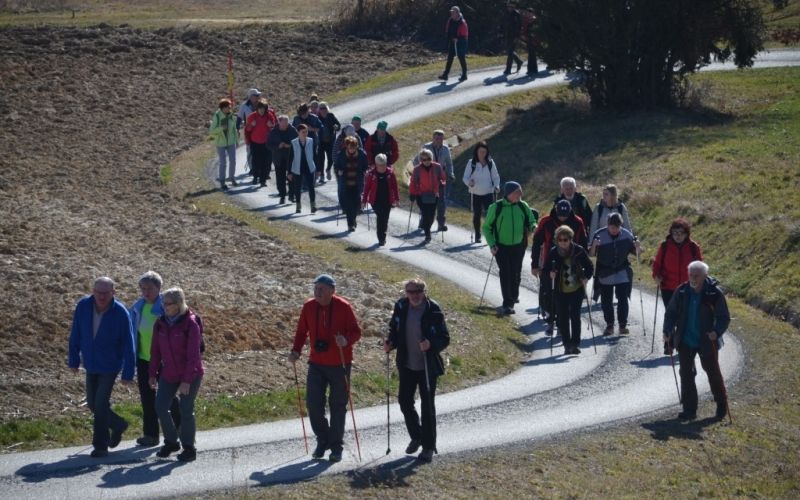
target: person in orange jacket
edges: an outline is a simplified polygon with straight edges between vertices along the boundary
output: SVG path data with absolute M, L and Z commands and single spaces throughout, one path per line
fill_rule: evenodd
M 433 152 L 428 149 L 422 149 L 418 155 L 420 163 L 414 167 L 409 186 L 410 201 L 416 201 L 422 215 L 422 227 L 425 233 L 424 243 L 431 242 L 431 230 L 440 193 L 440 186 L 446 185 L 447 179 L 445 171 L 439 163 L 433 161 Z
M 345 299 L 335 294 L 336 281 L 330 275 L 321 274 L 314 281 L 314 297 L 304 303 L 297 327 L 292 350 L 288 356 L 289 362 L 296 363 L 300 356 L 306 340 L 310 340 L 306 396 L 306 401 L 310 423 L 317 440 L 316 449 L 311 456 L 320 460 L 330 448 L 329 462 L 338 462 L 342 460 L 343 441 L 348 395 L 348 388 L 354 345 L 361 337 L 361 330 L 351 304 Z M 329 398 L 330 424 L 325 417 L 326 390 L 330 386 Z

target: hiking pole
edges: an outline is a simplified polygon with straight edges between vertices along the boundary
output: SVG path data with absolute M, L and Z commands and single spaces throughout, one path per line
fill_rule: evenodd
M 362 460 L 361 455 L 360 445 L 358 433 L 354 414 L 354 410 L 351 391 L 349 380 L 347 375 L 347 371 L 344 357 L 342 348 L 337 341 L 337 345 L 340 356 L 341 363 L 343 368 L 343 374 L 346 387 L 348 395 L 349 404 L 351 412 L 351 416 L 353 425 L 355 438 L 357 446 L 358 454 L 359 458 L 359 462 Z
M 410 231 L 410 223 L 413 211 L 413 207 L 414 205 L 413 200 L 410 205 L 408 222 L 407 225 L 407 230 L 406 235 L 407 239 Z
M 472 188 L 469 189 L 470 203 L 470 213 L 474 215 L 474 203 L 472 191 Z M 475 236 L 472 231 L 470 234 L 470 243 L 474 243 Z
M 366 208 L 367 213 L 368 225 L 368 231 L 371 231 L 371 221 L 369 208 Z
M 296 363 L 292 363 L 294 370 L 294 378 L 296 386 L 298 406 L 301 423 L 303 432 L 306 454 L 310 453 L 309 452 L 307 435 L 305 427 L 303 410 L 302 409 L 300 389 L 299 384 L 297 372 Z
M 391 376 L 390 359 L 389 352 L 386 352 L 386 396 L 387 418 L 387 443 L 386 456 L 391 452 L 390 443 L 390 380 Z
M 493 254 L 491 259 L 489 268 L 487 272 L 487 276 L 485 282 L 480 300 L 479 306 L 479 310 L 482 306 L 482 304 L 485 292 L 488 282 L 488 281 L 495 255 Z
M 597 353 L 595 336 L 593 332 L 593 325 L 592 320 L 591 309 L 587 292 L 585 286 L 583 288 L 589 314 L 589 324 L 590 330 L 592 337 L 593 345 L 595 354 Z
M 646 338 L 645 318 L 643 302 L 643 296 L 642 291 L 640 286 L 639 291 L 640 301 L 642 321 L 642 326 L 643 334 Z M 641 279 L 641 263 L 640 252 L 637 248 L 637 253 L 638 269 Z M 655 336 L 655 331 L 654 334 Z
M 655 339 L 657 319 L 658 301 L 659 301 L 660 287 L 661 286 L 657 285 L 655 304 L 654 319 L 653 333 L 653 337 L 651 345 L 651 354 L 653 354 L 654 350 Z
M 427 398 L 428 402 L 429 420 L 433 423 L 434 415 L 433 400 L 433 396 L 431 392 L 431 388 L 430 384 L 428 364 L 428 351 L 423 351 L 425 372 L 426 386 Z M 434 442 L 436 436 L 435 425 L 433 426 Z M 431 332 L 435 333 L 434 327 L 431 325 Z M 435 452 L 438 454 L 438 451 Z
M 558 328 L 556 324 L 556 319 L 555 308 L 556 310 L 555 301 L 555 278 L 551 276 L 551 309 L 553 321 L 553 325 L 554 325 L 556 329 Z M 553 356 L 553 346 L 555 334 L 555 329 L 552 333 L 550 343 L 550 355 Z
M 337 204 L 336 211 L 336 225 L 338 228 L 339 224 L 339 218 L 340 206 L 341 205 Z
M 669 349 L 671 362 L 671 364 L 674 378 L 679 401 L 679 405 L 680 403 L 681 405 L 682 399 L 678 382 L 677 373 L 676 375 L 674 357 L 672 351 L 671 344 Z M 670 339 L 667 343 L 671 343 Z
M 726 410 L 729 417 L 729 421 L 732 426 L 733 423 L 732 416 L 730 411 L 729 404 L 729 400 L 727 396 L 727 390 L 725 390 L 726 398 L 725 402 L 726 404 Z M 718 367 L 719 360 L 718 362 L 718 354 L 719 350 L 717 346 L 717 340 L 711 342 L 715 351 L 716 357 L 715 361 Z M 720 373 L 720 380 L 723 386 L 723 389 L 725 389 L 724 382 L 721 375 L 721 370 L 717 369 Z

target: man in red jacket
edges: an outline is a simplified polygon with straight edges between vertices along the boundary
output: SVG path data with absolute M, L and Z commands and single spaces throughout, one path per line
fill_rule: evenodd
M 312 457 L 320 460 L 327 449 L 331 450 L 329 457 L 330 462 L 338 462 L 342 460 L 343 440 L 353 345 L 361 338 L 361 330 L 351 304 L 343 298 L 335 294 L 335 280 L 330 275 L 321 274 L 314 281 L 314 297 L 304 303 L 296 331 L 293 348 L 288 357 L 289 361 L 296 363 L 300 356 L 306 339 L 310 337 L 310 353 L 307 379 L 306 400 L 310 422 L 318 443 Z M 330 426 L 325 416 L 325 399 L 326 387 L 330 387 Z

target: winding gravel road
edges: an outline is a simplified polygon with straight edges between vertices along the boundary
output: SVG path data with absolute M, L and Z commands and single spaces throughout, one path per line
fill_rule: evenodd
M 554 436 L 560 433 L 637 418 L 656 413 L 678 411 L 677 396 L 669 358 L 650 352 L 655 296 L 643 292 L 645 317 L 641 316 L 638 291 L 634 291 L 631 309 L 632 334 L 627 338 L 597 338 L 597 354 L 593 352 L 590 332 L 584 330 L 581 356 L 563 356 L 558 341 L 551 357 L 541 321 L 536 321 L 537 283 L 525 272 L 516 321 L 526 335 L 528 358 L 517 371 L 501 379 L 437 397 L 439 453 L 444 454 Z M 197 433 L 198 461 L 187 465 L 154 458 L 155 449 L 137 449 L 133 441 L 124 442 L 106 460 L 89 459 L 90 446 L 0 455 L 0 490 L 4 498 L 96 498 L 151 497 L 184 494 L 227 488 L 291 482 L 362 467 L 370 467 L 392 461 L 402 465 L 407 437 L 399 409 L 394 401 L 391 407 L 393 451 L 386 456 L 386 406 L 357 409 L 356 414 L 363 458 L 359 464 L 348 418 L 344 461 L 333 466 L 326 462 L 314 462 L 305 453 L 297 419 Z M 429 246 L 419 246 L 422 236 L 416 231 L 406 238 L 407 210 L 392 210 L 387 247 L 376 247 L 374 231 L 367 231 L 366 215 L 360 218 L 357 232 L 347 234 L 345 222 L 336 223 L 335 184 L 331 181 L 317 190 L 319 211 L 312 216 L 305 205 L 303 214 L 295 215 L 293 205 L 277 206 L 277 199 L 246 185 L 229 191 L 230 199 L 269 218 L 285 219 L 387 255 L 452 280 L 479 297 L 490 261 L 487 246 L 470 244 L 470 231 L 451 225 L 443 243 L 439 232 Z M 566 82 L 562 73 L 531 80 L 526 78 L 498 79 L 499 68 L 472 72 L 468 81 L 458 84 L 425 83 L 406 87 L 341 104 L 334 110 L 343 117 L 361 114 L 366 129 L 373 130 L 378 119 L 386 119 L 393 127 L 457 106 L 503 94 Z M 728 384 L 735 382 L 744 359 L 741 344 L 729 333 L 719 359 Z M 800 51 L 775 51 L 758 56 L 756 67 L 800 65 Z M 497 275 L 490 278 L 485 297 L 489 305 L 502 303 Z M 699 366 L 698 388 L 707 398 L 709 389 Z M 603 326 L 599 307 L 592 314 L 597 335 Z M 209 178 L 214 179 L 216 168 L 214 161 L 208 168 Z M 711 65 L 710 70 L 732 69 L 730 65 Z M 236 173 L 243 173 L 242 155 Z M 529 269 L 529 253 L 522 269 Z M 643 323 L 648 336 L 642 336 Z

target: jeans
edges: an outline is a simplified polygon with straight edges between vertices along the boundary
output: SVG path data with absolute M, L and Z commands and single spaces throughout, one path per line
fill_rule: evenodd
M 126 425 L 126 421 L 114 412 L 111 408 L 110 399 L 117 373 L 105 374 L 94 374 L 86 373 L 86 395 L 87 405 L 94 415 L 93 424 L 93 437 L 92 444 L 96 450 L 107 450 L 109 445 L 111 431 L 120 429 Z
M 228 179 L 232 181 L 235 179 L 236 159 L 236 145 L 235 144 L 223 147 L 217 147 L 217 151 L 219 163 L 218 179 L 220 183 L 224 183 L 226 178 L 225 175 L 227 165 L 228 173 L 229 171 Z
M 426 372 L 422 370 L 411 370 L 405 367 L 400 367 L 398 371 L 399 375 L 399 387 L 398 400 L 410 438 L 421 441 L 423 449 L 436 450 L 436 425 L 435 396 L 437 376 L 429 377 L 430 387 L 430 394 L 425 379 Z M 414 396 L 418 388 L 421 401 L 421 419 L 416 410 Z
M 516 245 L 497 245 L 498 249 L 495 257 L 498 265 L 502 296 L 503 298 L 503 307 L 508 307 L 513 308 L 519 296 L 519 289 L 521 278 L 521 269 L 526 247 L 524 242 Z
M 579 347 L 581 338 L 581 308 L 584 296 L 584 288 L 578 290 L 570 293 L 557 293 L 556 298 L 557 315 L 556 319 L 559 335 L 560 333 L 564 347 Z
M 156 397 L 156 410 L 163 432 L 165 442 L 177 443 L 179 435 L 169 410 L 178 392 L 180 382 L 176 383 L 167 382 L 161 378 L 158 383 L 158 389 Z M 183 447 L 194 447 L 196 430 L 196 424 L 194 407 L 196 398 L 202 381 L 202 375 L 196 378 L 190 385 L 189 395 L 179 394 L 180 420 L 180 441 Z
M 626 326 L 628 317 L 629 307 L 629 298 L 631 291 L 632 284 L 628 282 L 614 285 L 604 285 L 597 283 L 600 288 L 601 303 L 604 319 L 607 325 L 613 326 L 615 322 L 614 320 L 613 297 L 616 296 L 617 302 L 617 319 L 620 327 Z
M 141 405 L 142 407 L 143 435 L 159 439 L 159 428 L 158 417 L 155 410 L 156 390 L 149 387 L 149 361 L 147 361 L 137 358 L 137 379 Z M 180 426 L 180 411 L 177 397 L 173 399 L 170 410 L 174 424 Z
M 678 354 L 680 363 L 681 395 L 681 401 L 684 411 L 695 414 L 698 404 L 698 396 L 695 382 L 696 370 L 694 360 L 699 351 L 682 343 L 678 348 Z M 718 361 L 718 352 L 716 346 L 711 346 L 709 355 L 700 355 L 701 366 L 707 375 L 714 400 L 719 407 L 727 404 L 727 395 Z
M 311 427 L 317 439 L 317 444 L 325 446 L 335 452 L 341 452 L 343 448 L 343 440 L 348 398 L 347 386 L 345 380 L 349 383 L 350 365 L 344 371 L 341 366 L 328 366 L 310 363 L 308 367 L 306 400 Z M 325 394 L 330 386 L 328 401 L 330 412 L 330 425 L 325 416 Z

